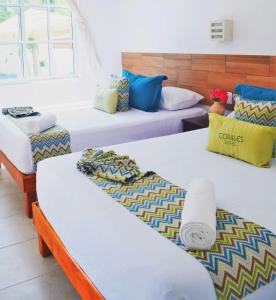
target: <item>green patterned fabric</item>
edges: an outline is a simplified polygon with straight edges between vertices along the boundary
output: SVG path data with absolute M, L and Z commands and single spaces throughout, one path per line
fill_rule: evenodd
M 230 300 L 241 299 L 265 285 L 270 283 L 276 279 L 276 236 L 269 230 L 222 209 L 217 209 L 217 224 L 216 241 L 210 250 L 187 251 L 192 255 L 208 270 L 213 281 L 218 299 L 225 300 Z M 181 216 L 185 198 L 186 191 L 155 174 L 151 173 L 131 183 L 126 184 L 121 182 L 108 180 L 98 176 L 90 175 L 90 179 L 99 187 L 133 214 L 141 220 L 185 251 L 179 236 L 179 230 L 181 223 Z
M 91 148 L 86 148 L 82 154 L 82 158 L 78 161 L 77 166 L 78 169 L 85 174 L 90 175 L 94 175 L 110 180 L 123 183 L 132 182 L 139 179 L 146 175 L 140 171 L 134 160 L 130 159 L 128 155 L 121 156 L 117 155 L 114 151 L 105 152 L 101 150 L 94 150 Z
M 110 88 L 116 88 L 118 92 L 118 100 L 117 111 L 124 112 L 128 111 L 129 107 L 129 82 L 127 78 L 122 78 L 112 75 L 111 78 L 111 83 Z
M 270 283 L 276 279 L 276 236 L 269 230 L 222 209 L 217 209 L 217 225 L 216 242 L 210 250 L 187 251 L 192 255 L 208 270 L 213 281 L 218 299 L 225 300 L 230 300 L 241 299 L 265 285 Z M 90 179 L 98 186 L 132 213 L 148 225 L 185 251 L 179 236 L 179 230 L 181 223 L 181 215 L 185 199 L 185 191 L 177 186 L 155 174 L 146 176 L 131 184 L 124 184 L 110 181 L 93 175 Z
M 238 95 L 234 95 L 235 103 L 234 111 L 235 115 L 235 118 L 239 120 L 248 122 L 260 125 L 267 126 L 276 127 L 276 101 L 248 101 L 242 98 Z
M 56 126 L 53 127 L 38 134 L 30 135 L 29 137 L 31 146 L 34 168 L 35 171 L 39 162 L 47 158 L 71 153 L 70 142 L 70 135 L 68 131 L 60 126 Z M 37 117 L 32 117 L 17 119 L 10 117 L 9 119 L 13 121 L 14 124 L 18 127 L 26 134 L 26 123 L 29 118 L 35 118 Z
M 243 121 L 265 126 L 276 127 L 276 101 L 264 101 L 258 100 L 260 101 L 254 100 L 255 101 L 243 99 L 240 95 L 235 95 L 234 98 L 236 103 L 234 109 L 235 118 Z M 276 142 L 275 140 L 272 157 L 276 157 Z

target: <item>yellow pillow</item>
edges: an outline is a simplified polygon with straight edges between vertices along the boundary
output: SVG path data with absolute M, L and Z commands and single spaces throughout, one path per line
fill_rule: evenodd
M 269 162 L 272 157 L 272 151 L 273 145 L 276 135 L 276 128 L 249 123 L 221 116 L 217 114 L 211 113 L 209 116 L 210 123 L 209 124 L 209 129 L 207 150 L 236 158 L 260 167 L 270 167 Z
M 118 102 L 118 93 L 117 89 L 102 89 L 99 87 L 97 87 L 96 95 L 95 97 L 94 108 L 104 111 L 111 114 L 116 113 L 117 106 Z

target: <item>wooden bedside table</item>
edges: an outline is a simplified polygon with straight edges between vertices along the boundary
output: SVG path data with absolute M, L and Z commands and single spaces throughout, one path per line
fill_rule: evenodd
M 209 126 L 209 117 L 207 113 L 206 115 L 198 117 L 186 119 L 182 120 L 183 130 L 183 132 L 185 132 L 200 129 L 205 128 Z

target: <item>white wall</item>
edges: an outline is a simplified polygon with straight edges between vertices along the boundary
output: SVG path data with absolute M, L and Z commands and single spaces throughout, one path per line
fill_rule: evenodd
M 79 0 L 81 9 L 87 18 L 95 40 L 100 60 L 106 77 L 111 73 L 119 73 L 121 69 L 121 51 L 189 53 L 264 54 L 276 55 L 276 0 L 270 0 L 141 0 Z M 49 80 L 25 83 L 25 84 L 0 86 L 0 106 L 22 105 L 31 104 L 45 105 L 59 103 L 91 100 L 93 96 L 93 80 L 86 75 L 85 68 L 86 61 L 79 50 L 79 77 L 74 79 L 58 80 Z M 234 41 L 226 43 L 213 42 L 209 40 L 208 29 L 209 21 L 218 18 L 228 18 L 234 20 Z
M 120 0 L 121 20 L 120 28 L 122 32 L 121 39 L 121 51 L 150 52 L 201 53 L 246 54 L 251 54 L 276 55 L 276 0 Z M 210 41 L 208 33 L 209 25 L 209 21 L 217 19 L 230 19 L 234 20 L 234 38 L 232 42 L 223 43 Z
M 103 69 L 106 76 L 108 76 L 112 73 L 118 74 L 121 70 L 121 60 L 120 39 L 119 12 L 120 14 L 119 5 L 119 0 L 80 0 L 80 7 L 83 13 L 85 18 L 87 19 L 93 35 L 96 46 L 97 52 Z
M 95 82 L 93 78 L 89 78 L 86 67 L 87 63 L 80 44 L 78 51 L 78 77 L 73 79 L 43 80 L 32 82 L 27 82 L 23 84 L 14 84 L 0 85 L 0 107 L 4 107 L 16 105 L 47 105 L 63 103 L 68 103 L 78 101 L 88 101 L 92 100 L 93 96 Z M 96 45 L 102 65 L 105 74 L 115 73 L 119 73 L 121 69 L 120 49 L 118 36 L 119 26 L 118 18 L 119 12 L 119 0 L 80 0 L 80 7 L 84 14 L 84 16 L 88 18 L 90 27 L 96 41 Z

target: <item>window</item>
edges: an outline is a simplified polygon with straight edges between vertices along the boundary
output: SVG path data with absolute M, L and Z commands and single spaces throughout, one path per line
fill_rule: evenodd
M 76 71 L 75 60 L 76 53 L 74 29 L 71 12 L 68 7 L 65 0 L 0 0 L 0 84 L 9 81 L 30 80 L 35 79 L 52 78 L 69 77 L 74 75 Z

